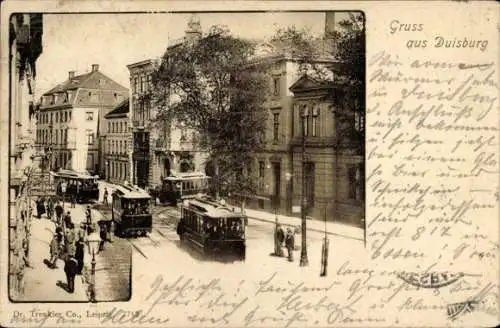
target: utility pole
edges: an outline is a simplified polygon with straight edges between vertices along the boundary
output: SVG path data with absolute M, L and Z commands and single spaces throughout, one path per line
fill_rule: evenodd
M 306 133 L 305 125 L 305 121 L 307 117 L 307 109 L 308 108 L 304 107 L 301 112 L 302 130 L 302 178 L 301 213 L 301 223 L 302 221 L 301 231 L 302 233 L 300 267 L 308 266 L 307 243 L 306 245 L 307 240 L 306 235 L 307 230 L 306 223 L 306 208 L 305 189 L 306 185 L 305 172 L 305 131 Z

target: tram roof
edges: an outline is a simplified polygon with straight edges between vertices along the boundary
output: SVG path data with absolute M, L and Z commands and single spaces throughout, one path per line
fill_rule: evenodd
M 173 175 L 164 178 L 164 180 L 172 181 L 173 180 L 187 180 L 194 179 L 207 178 L 211 178 L 205 174 L 201 172 L 186 172 L 184 173 L 176 173 Z
M 97 176 L 93 176 L 85 173 L 73 171 L 71 170 L 60 170 L 56 172 L 51 172 L 54 176 L 58 176 L 63 177 L 87 180 L 96 179 L 97 179 Z
M 131 199 L 149 199 L 151 198 L 149 194 L 143 190 L 138 188 L 129 187 L 121 186 L 116 186 L 115 190 L 121 197 Z
M 244 216 L 241 212 L 233 212 L 229 207 L 222 205 L 218 204 L 215 202 L 197 199 L 188 200 L 190 206 L 204 213 L 206 216 L 217 219 L 218 218 L 240 218 Z

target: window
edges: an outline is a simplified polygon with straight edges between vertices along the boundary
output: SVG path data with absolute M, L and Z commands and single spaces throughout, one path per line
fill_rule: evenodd
M 273 113 L 273 139 L 274 141 L 278 141 L 279 139 L 279 113 Z
M 147 79 L 147 89 L 149 92 L 152 88 L 152 75 L 150 74 L 148 74 Z
M 264 181 L 265 165 L 264 161 L 259 161 L 259 182 L 258 182 L 260 190 L 261 189 L 263 189 L 264 185 Z
M 125 132 L 123 130 L 123 122 L 120 122 L 120 133 L 121 133 Z
M 140 79 L 141 86 L 140 87 L 140 92 L 144 92 L 145 90 L 145 76 L 141 76 Z
M 86 130 L 87 139 L 88 143 L 88 145 L 93 145 L 94 143 L 94 132 L 93 134 L 92 130 Z
M 127 122 L 124 122 L 124 132 L 127 132 Z
M 53 124 L 53 114 L 55 113 L 50 113 L 50 124 Z
M 111 133 L 111 122 L 108 122 L 108 133 Z
M 59 114 L 57 111 L 55 114 L 55 123 L 58 123 L 59 119 Z
M 68 120 L 68 113 L 66 110 L 64 113 L 64 122 L 67 122 Z
M 71 121 L 71 113 L 72 115 L 71 110 L 68 114 L 69 121 Z
M 350 200 L 360 201 L 364 200 L 364 166 L 361 162 L 361 164 L 353 165 L 347 167 L 348 172 L 348 179 L 349 185 L 348 196 Z
M 312 132 L 312 136 L 315 137 L 319 136 L 319 126 L 318 122 L 319 122 L 318 118 L 319 114 L 319 108 L 316 106 L 314 106 L 312 112 L 312 127 L 311 125 Z
M 95 113 L 88 111 L 90 112 L 86 112 L 86 120 L 89 121 L 93 121 L 93 114 Z
M 301 117 L 303 134 L 304 136 L 308 136 L 309 134 L 309 116 L 308 109 L 306 105 L 304 105 L 302 106 L 302 110 L 300 113 Z
M 138 77 L 136 77 L 135 76 L 133 85 L 134 87 L 134 93 L 138 93 L 139 91 L 139 86 Z
M 273 95 L 275 96 L 279 96 L 280 94 L 280 77 L 274 77 L 273 80 Z
M 360 112 L 356 110 L 354 113 L 354 127 L 356 131 L 361 132 L 364 130 L 364 116 Z

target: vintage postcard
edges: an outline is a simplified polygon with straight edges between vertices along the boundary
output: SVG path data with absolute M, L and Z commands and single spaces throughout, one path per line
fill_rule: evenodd
M 0 325 L 7 327 L 319 327 L 495 326 L 499 324 L 499 57 L 500 6 L 495 2 L 220 1 L 14 1 L 2 1 L 1 32 L 1 172 Z

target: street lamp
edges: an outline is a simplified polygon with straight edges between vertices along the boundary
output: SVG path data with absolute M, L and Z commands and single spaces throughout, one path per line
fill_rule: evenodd
M 97 234 L 93 233 L 89 235 L 88 240 L 89 251 L 92 255 L 91 266 L 91 280 L 90 297 L 90 301 L 92 302 L 96 302 L 95 293 L 95 269 L 96 263 L 95 256 L 96 250 L 98 246 L 100 241 L 97 237 Z
M 302 129 L 302 184 L 301 207 L 301 211 L 302 233 L 301 250 L 300 267 L 308 266 L 308 260 L 306 240 L 306 213 L 305 208 L 306 204 L 305 193 L 305 158 L 305 135 L 306 131 L 305 124 L 308 114 L 307 106 L 303 106 L 300 113 L 301 117 Z

